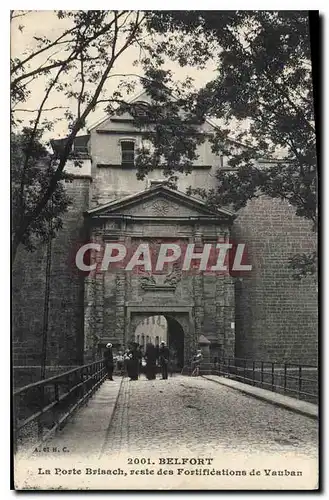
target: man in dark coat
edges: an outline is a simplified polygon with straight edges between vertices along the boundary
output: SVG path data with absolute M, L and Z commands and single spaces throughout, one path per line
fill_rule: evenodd
M 138 380 L 139 372 L 139 367 L 141 355 L 140 351 L 138 348 L 138 344 L 134 341 L 131 348 L 128 353 L 129 360 L 128 363 L 128 375 L 130 378 L 130 380 Z
M 159 360 L 161 368 L 162 375 L 162 379 L 166 379 L 168 378 L 168 374 L 169 354 L 169 348 L 166 346 L 164 341 L 162 341 L 159 350 Z
M 141 345 L 137 345 L 137 349 L 139 358 L 139 374 L 143 372 L 143 362 L 142 364 L 143 358 L 143 347 Z
M 157 354 L 155 346 L 151 343 L 148 343 L 146 347 L 145 355 L 146 363 L 146 375 L 148 380 L 154 380 L 156 377 L 156 364 Z
M 104 359 L 105 367 L 107 371 L 108 377 L 109 380 L 113 381 L 113 377 L 114 363 L 113 357 L 112 344 L 108 343 L 104 352 Z

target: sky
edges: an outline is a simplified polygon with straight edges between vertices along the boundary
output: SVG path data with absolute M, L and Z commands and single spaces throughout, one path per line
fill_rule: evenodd
M 51 39 L 57 37 L 63 31 L 63 26 L 69 27 L 70 23 L 69 20 L 59 20 L 53 11 L 30 11 L 26 16 L 18 18 L 13 21 L 11 33 L 11 57 L 22 57 L 25 51 L 29 51 L 35 47 L 37 43 L 33 37 L 39 37 L 46 36 Z M 194 67 L 186 67 L 182 68 L 178 64 L 171 61 L 167 61 L 166 68 L 170 69 L 173 73 L 175 80 L 182 80 L 189 76 L 193 78 L 195 88 L 199 88 L 214 78 L 216 67 L 214 63 L 210 61 L 205 69 L 199 70 Z M 133 61 L 139 56 L 139 49 L 136 47 L 131 47 L 121 55 L 116 64 L 113 73 L 120 74 L 134 73 L 143 74 L 141 70 L 132 66 Z M 40 78 L 32 83 L 30 87 L 31 93 L 30 97 L 26 103 L 16 107 L 31 110 L 38 109 L 45 89 L 45 78 Z M 61 119 L 55 126 L 55 130 L 48 134 L 49 138 L 56 138 L 65 136 L 67 129 L 67 123 L 65 119 Z M 99 105 L 95 112 L 91 113 L 87 121 L 87 127 L 91 126 L 100 119 L 106 116 L 104 110 L 104 105 Z M 54 94 L 49 101 L 48 108 L 63 105 L 63 98 L 58 94 Z M 112 77 L 108 82 L 106 88 L 110 91 L 115 90 L 119 82 L 119 78 Z M 35 115 L 25 111 L 15 115 L 23 119 L 26 124 Z M 63 114 L 63 110 L 49 111 L 47 116 L 60 118 Z M 37 61 L 38 64 L 44 62 L 45 56 L 40 57 Z M 24 26 L 22 32 L 17 28 L 20 24 Z M 136 94 L 142 90 L 140 86 L 136 88 Z

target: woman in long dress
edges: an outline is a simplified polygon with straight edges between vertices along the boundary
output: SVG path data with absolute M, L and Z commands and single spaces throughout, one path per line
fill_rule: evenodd
M 133 342 L 131 348 L 128 353 L 128 358 L 127 369 L 128 375 L 130 378 L 130 380 L 138 380 L 140 359 L 141 355 L 136 342 Z
M 128 376 L 129 378 L 130 376 L 130 350 L 128 349 L 126 349 L 124 353 L 123 360 L 124 358 L 124 369 Z
M 155 347 L 152 343 L 148 343 L 146 347 L 145 357 L 146 361 L 146 375 L 148 380 L 154 380 L 156 377 L 156 366 L 157 352 Z

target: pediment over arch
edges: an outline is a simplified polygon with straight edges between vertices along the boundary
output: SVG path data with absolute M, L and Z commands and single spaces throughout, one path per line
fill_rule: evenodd
M 199 219 L 225 221 L 229 223 L 234 221 L 235 215 L 232 211 L 225 209 L 220 209 L 216 211 L 210 210 L 204 202 L 179 191 L 171 189 L 162 185 L 160 186 L 152 187 L 139 193 L 115 200 L 95 208 L 87 211 L 86 215 L 93 218 L 114 218 L 119 216 L 123 216 L 130 219 L 157 218 L 166 218 L 170 219 L 185 218 L 195 218 Z

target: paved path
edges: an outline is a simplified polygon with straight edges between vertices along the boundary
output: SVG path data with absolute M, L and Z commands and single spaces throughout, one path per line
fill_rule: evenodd
M 312 488 L 316 487 L 317 447 L 317 422 L 303 415 L 297 414 L 201 377 L 194 378 L 177 375 L 165 381 L 161 380 L 149 381 L 142 377 L 137 381 L 123 380 L 119 391 L 120 381 L 112 382 L 106 381 L 92 399 L 49 445 L 61 449 L 65 446 L 70 448 L 70 452 L 61 454 L 62 465 L 68 463 L 85 468 L 105 467 L 112 470 L 117 466 L 123 471 L 122 476 L 85 475 L 79 478 L 80 487 L 104 488 L 105 483 L 109 489 L 135 488 L 180 489 L 188 487 L 215 489 L 222 488 Z M 226 477 L 225 474 L 195 478 L 191 472 L 204 467 L 208 459 L 208 469 L 221 470 L 246 470 L 247 478 Z M 267 477 L 265 470 L 277 470 L 302 471 L 302 477 Z M 198 464 L 163 464 L 164 460 L 184 457 L 199 460 Z M 71 479 L 62 475 L 53 479 L 57 484 L 73 484 Z M 39 454 L 38 459 L 53 459 L 47 452 Z M 261 471 L 261 478 L 252 475 L 253 469 Z M 154 469 L 156 474 L 161 469 L 160 475 L 147 474 L 149 469 Z M 165 470 L 172 470 L 172 475 L 162 475 Z M 111 416 L 115 404 L 115 412 Z
M 211 448 L 222 451 L 238 450 L 248 454 L 259 453 L 295 453 L 315 457 L 317 453 L 317 424 L 308 418 L 245 395 L 224 386 L 220 386 L 202 378 L 177 376 L 166 380 L 148 381 L 144 378 L 135 383 L 125 380 L 118 401 L 118 405 L 113 419 L 104 454 L 128 450 L 134 453 L 143 450 L 158 450 L 160 446 L 165 454 L 188 443 L 189 450 L 193 453 L 203 453 Z

